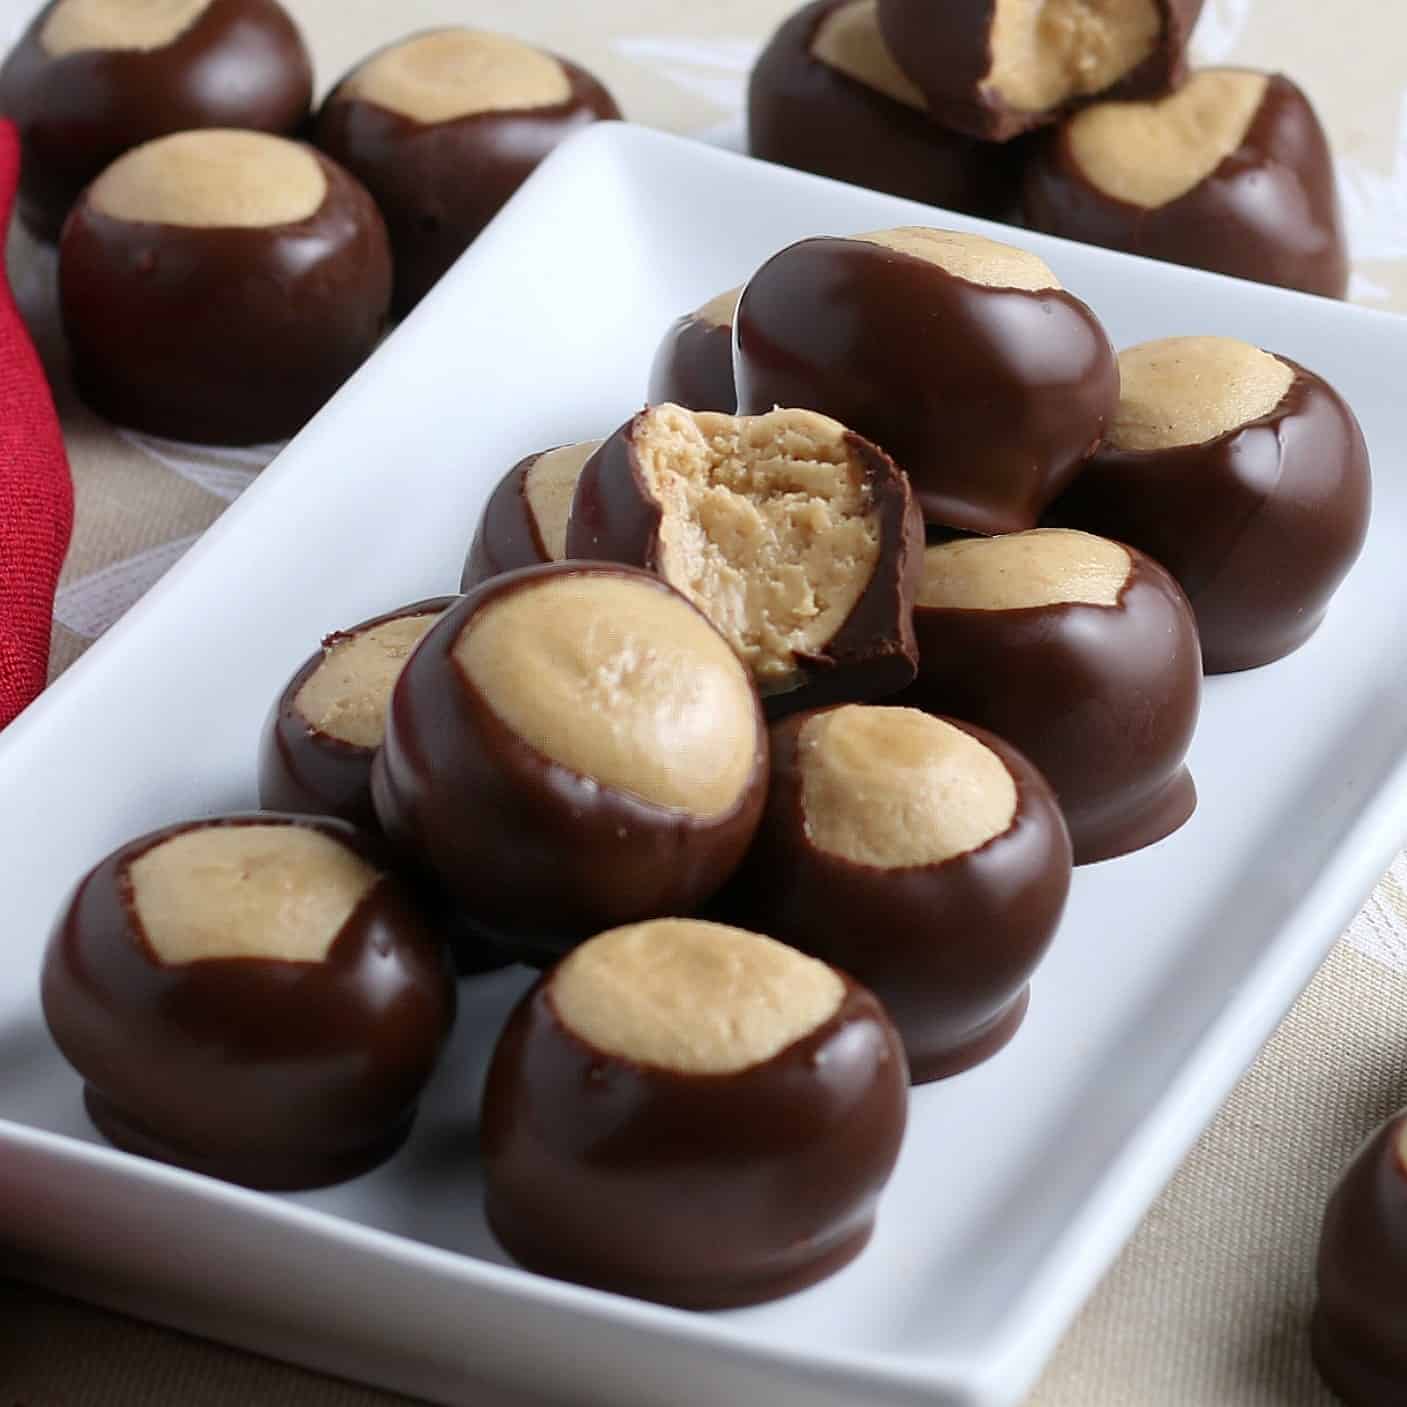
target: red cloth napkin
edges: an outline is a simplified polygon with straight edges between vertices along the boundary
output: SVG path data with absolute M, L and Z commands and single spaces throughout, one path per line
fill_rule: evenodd
M 58 418 L 42 366 L 16 306 L 0 258 L 0 728 L 5 725 L 38 694 L 46 682 L 55 589 L 72 529 L 73 488 Z M 20 143 L 13 124 L 0 120 L 0 239 L 9 226 L 20 165 Z

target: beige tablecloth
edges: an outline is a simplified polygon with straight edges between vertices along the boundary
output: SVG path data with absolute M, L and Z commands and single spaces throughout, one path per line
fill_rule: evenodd
M 1033 1407 L 1306 1407 L 1331 1400 L 1316 1381 L 1303 1345 L 1314 1243 L 1324 1196 L 1347 1155 L 1376 1123 L 1407 1100 L 1407 865 L 1401 858 L 1158 1202 L 1071 1331 L 1030 1401 Z M 746 72 L 761 40 L 791 7 L 789 0 L 588 0 L 395 0 L 285 0 L 310 36 L 324 85 L 366 51 L 412 29 L 453 20 L 506 29 L 564 52 L 597 72 L 636 121 L 720 140 L 738 136 Z M 1311 92 L 1336 144 L 1355 257 L 1354 298 L 1407 312 L 1407 11 L 1391 0 L 1208 0 L 1195 45 L 1201 60 L 1284 68 Z M 78 530 L 57 605 L 53 673 L 59 672 L 151 585 L 252 478 L 269 453 L 193 449 L 113 431 L 79 406 L 64 382 L 62 349 L 52 318 L 52 260 L 16 233 L 9 246 L 10 268 L 55 378 L 78 488 Z M 223 1404 L 367 1407 L 400 1399 L 320 1378 L 55 1299 L 30 1288 L 0 1283 L 0 1403 L 42 1407 L 219 1407 Z M 35 9 L 34 0 L 0 0 L 0 43 L 7 43 Z

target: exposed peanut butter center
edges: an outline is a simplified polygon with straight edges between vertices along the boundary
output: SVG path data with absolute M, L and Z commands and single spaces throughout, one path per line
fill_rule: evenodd
M 84 50 L 150 51 L 168 45 L 192 26 L 211 5 L 214 0 L 61 0 L 49 14 L 39 33 L 39 45 L 53 58 Z
M 1206 336 L 1170 338 L 1141 344 L 1119 353 L 1121 391 L 1119 407 L 1107 434 L 1108 444 L 1124 450 L 1149 451 L 1207 442 L 1273 412 L 1289 390 L 1296 374 L 1288 364 L 1248 343 L 1232 338 Z
M 769 938 L 723 925 L 687 919 L 661 919 L 608 931 L 577 948 L 562 962 L 551 979 L 551 1000 L 562 1023 L 591 1046 L 633 1062 L 699 1075 L 732 1075 L 770 1060 L 832 1019 L 844 998 L 844 982 L 832 968 Z
M 880 526 L 865 466 L 848 442 L 843 425 L 807 410 L 779 410 L 754 418 L 690 411 L 668 403 L 645 412 L 635 423 L 634 445 L 643 479 L 663 511 L 659 533 L 661 574 L 697 605 L 734 647 L 764 689 L 788 687 L 798 670 L 797 652 L 817 652 L 839 631 L 871 580 L 880 556 Z
M 932 264 L 965 281 L 988 287 L 1033 291 L 1062 288 L 1060 282 L 1044 260 L 1028 251 L 977 235 L 920 227 L 902 227 L 853 237 L 858 240 L 878 245 Z
M 552 561 L 565 559 L 568 519 L 578 478 L 586 461 L 603 443 L 598 440 L 560 447 L 538 456 L 524 476 L 523 491 L 543 545 Z
M 921 111 L 928 109 L 920 89 L 900 69 L 882 36 L 878 24 L 878 0 L 852 0 L 828 14 L 817 29 L 811 45 L 811 56 L 841 73 L 901 103 Z
M 886 868 L 935 865 L 978 848 L 1010 828 L 1019 802 L 1014 781 L 999 757 L 975 738 L 946 722 L 911 708 L 849 705 L 814 716 L 801 729 L 797 742 L 802 789 L 802 808 L 806 834 L 819 849 L 858 864 Z
M 355 746 L 370 749 L 379 748 L 384 738 L 389 699 L 408 657 L 442 613 L 436 612 L 395 619 L 339 638 L 324 650 L 323 660 L 303 684 L 294 699 L 293 706 L 316 731 Z
M 1103 103 L 1091 106 L 1071 119 L 1066 132 L 1073 158 L 1089 183 L 1110 197 L 1138 206 L 1154 209 L 1186 195 L 1212 174 L 1223 161 L 1240 147 L 1264 99 L 1269 76 L 1244 70 L 1210 69 L 1198 72 L 1175 94 L 1155 101 Z
M 1076 97 L 1098 94 L 1129 73 L 1153 52 L 1162 35 L 1162 16 L 1156 0 L 996 0 L 990 39 L 992 63 L 982 88 L 1019 111 L 1040 112 Z
M 327 194 L 327 181 L 319 162 L 307 148 L 285 139 L 261 133 L 228 129 L 201 129 L 160 138 L 133 149 L 108 167 L 91 186 L 88 199 L 94 209 L 116 219 L 198 228 L 263 228 L 295 223 L 309 218 L 320 209 Z
M 676 596 L 636 577 L 584 572 L 540 581 L 502 594 L 474 615 L 454 647 L 454 659 L 503 722 L 546 757 L 604 786 L 706 818 L 725 814 L 737 804 L 753 776 L 757 747 L 755 700 L 747 675 L 721 636 Z
M 1068 529 L 1037 529 L 998 537 L 962 539 L 926 549 L 924 575 L 917 602 L 922 607 L 999 611 L 1068 604 L 1115 607 L 1132 571 L 1133 562 L 1126 548 L 1099 536 Z
M 550 55 L 510 37 L 489 32 L 456 28 L 423 33 L 374 55 L 339 87 L 337 99 L 361 99 L 424 124 L 442 123 L 486 112 L 525 110 L 555 106 L 571 98 L 571 84 L 561 63 Z
M 695 311 L 693 315 L 694 320 L 713 327 L 732 327 L 735 318 L 736 310 L 743 290 L 740 286 L 715 296 Z
M 132 906 L 150 946 L 163 963 L 177 965 L 218 958 L 260 958 L 302 962 L 322 962 L 350 916 L 379 878 L 379 872 L 337 840 L 300 826 L 251 824 L 201 827 L 177 835 L 141 855 L 128 869 Z

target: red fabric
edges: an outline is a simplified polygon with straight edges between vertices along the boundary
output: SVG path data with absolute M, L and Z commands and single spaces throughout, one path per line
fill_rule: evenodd
M 40 692 L 46 681 L 55 588 L 72 529 L 73 488 L 57 415 L 41 364 L 14 301 L 0 260 L 0 728 L 6 724 Z M 12 124 L 0 120 L 0 246 L 9 224 L 19 171 L 19 139 Z

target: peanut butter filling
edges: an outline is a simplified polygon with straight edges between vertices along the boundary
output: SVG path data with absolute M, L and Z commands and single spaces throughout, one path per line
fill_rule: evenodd
M 600 1051 L 634 1062 L 695 1075 L 733 1075 L 768 1061 L 833 1018 L 844 998 L 844 982 L 833 969 L 772 939 L 727 926 L 686 919 L 661 919 L 608 931 L 573 950 L 551 977 L 551 1000 L 563 1025 Z
M 91 186 L 87 199 L 92 208 L 114 219 L 195 228 L 265 228 L 297 223 L 317 214 L 327 194 L 327 179 L 312 151 L 292 141 L 262 133 L 230 129 L 201 129 L 159 138 L 135 148 L 108 167 Z
M 756 699 L 746 673 L 724 639 L 682 600 L 639 577 L 587 572 L 548 578 L 497 596 L 471 619 L 453 649 L 455 661 L 501 720 L 540 753 L 598 784 L 703 818 L 721 816 L 736 807 L 753 778 L 757 745 Z
M 131 905 L 149 945 L 163 964 L 176 965 L 221 958 L 259 958 L 311 963 L 323 961 L 351 915 L 379 878 L 379 872 L 345 846 L 323 834 L 297 825 L 254 824 L 199 827 L 165 840 L 139 857 L 127 868 Z
M 878 27 L 878 0 L 852 0 L 828 14 L 817 29 L 811 45 L 811 56 L 839 72 L 911 108 L 926 112 L 927 106 L 921 91 L 899 68 Z
M 82 51 L 150 51 L 167 46 L 185 32 L 209 9 L 214 0 L 61 0 L 48 14 L 39 34 L 39 44 L 52 58 Z
M 762 688 L 785 686 L 798 670 L 797 653 L 818 653 L 842 627 L 872 578 L 880 556 L 880 527 L 865 467 L 840 423 L 806 410 L 779 410 L 754 418 L 688 410 L 669 404 L 648 410 L 635 430 L 634 445 L 645 484 L 663 511 L 659 533 L 661 573 L 703 611 L 752 670 Z
M 925 549 L 924 577 L 918 596 L 918 606 L 994 611 L 1073 604 L 1115 607 L 1134 567 L 1126 548 L 1096 535 L 1068 529 L 1037 529 L 990 538 L 961 539 Z
M 1265 74 L 1233 69 L 1207 69 L 1194 74 L 1178 92 L 1155 101 L 1102 103 L 1089 107 L 1071 119 L 1066 132 L 1071 155 L 1086 179 L 1103 194 L 1139 207 L 1157 208 L 1184 196 L 1208 178 L 1242 143 L 1261 106 L 1269 79 Z
M 565 559 L 568 520 L 578 478 L 585 463 L 603 442 L 598 440 L 564 446 L 539 455 L 524 475 L 523 492 L 543 545 L 552 561 Z
M 807 835 L 820 850 L 858 864 L 888 869 L 936 865 L 978 848 L 1011 828 L 1018 802 L 1015 784 L 1001 758 L 969 734 L 939 719 L 911 708 L 849 705 L 813 716 L 801 729 L 797 742 L 802 789 L 802 810 Z
M 1162 35 L 1162 17 L 1156 0 L 996 0 L 990 40 L 992 63 L 982 88 L 1019 111 L 1042 112 L 1075 97 L 1097 94 L 1123 78 L 1153 53 Z
M 571 98 L 571 85 L 563 66 L 553 56 L 507 36 L 464 28 L 447 28 L 420 34 L 376 54 L 352 74 L 338 89 L 337 100 L 360 99 L 429 126 L 487 112 L 520 111 L 556 106 Z
M 987 287 L 1033 291 L 1062 288 L 1060 282 L 1044 260 L 1026 250 L 972 234 L 921 227 L 900 227 L 894 229 L 854 236 L 857 240 L 881 246 L 935 265 L 968 282 Z
M 1109 444 L 1122 450 L 1149 451 L 1205 443 L 1273 412 L 1293 385 L 1295 373 L 1286 363 L 1244 341 L 1221 337 L 1204 336 L 1163 339 L 1142 344 L 1120 352 L 1121 397 L 1106 438 Z
M 323 660 L 298 690 L 292 706 L 316 731 L 354 746 L 375 750 L 383 741 L 391 695 L 408 657 L 442 613 L 437 612 L 398 618 L 340 638 L 324 650 Z
M 712 327 L 722 327 L 731 328 L 743 289 L 739 286 L 715 296 L 695 311 L 692 316 L 697 321 Z

